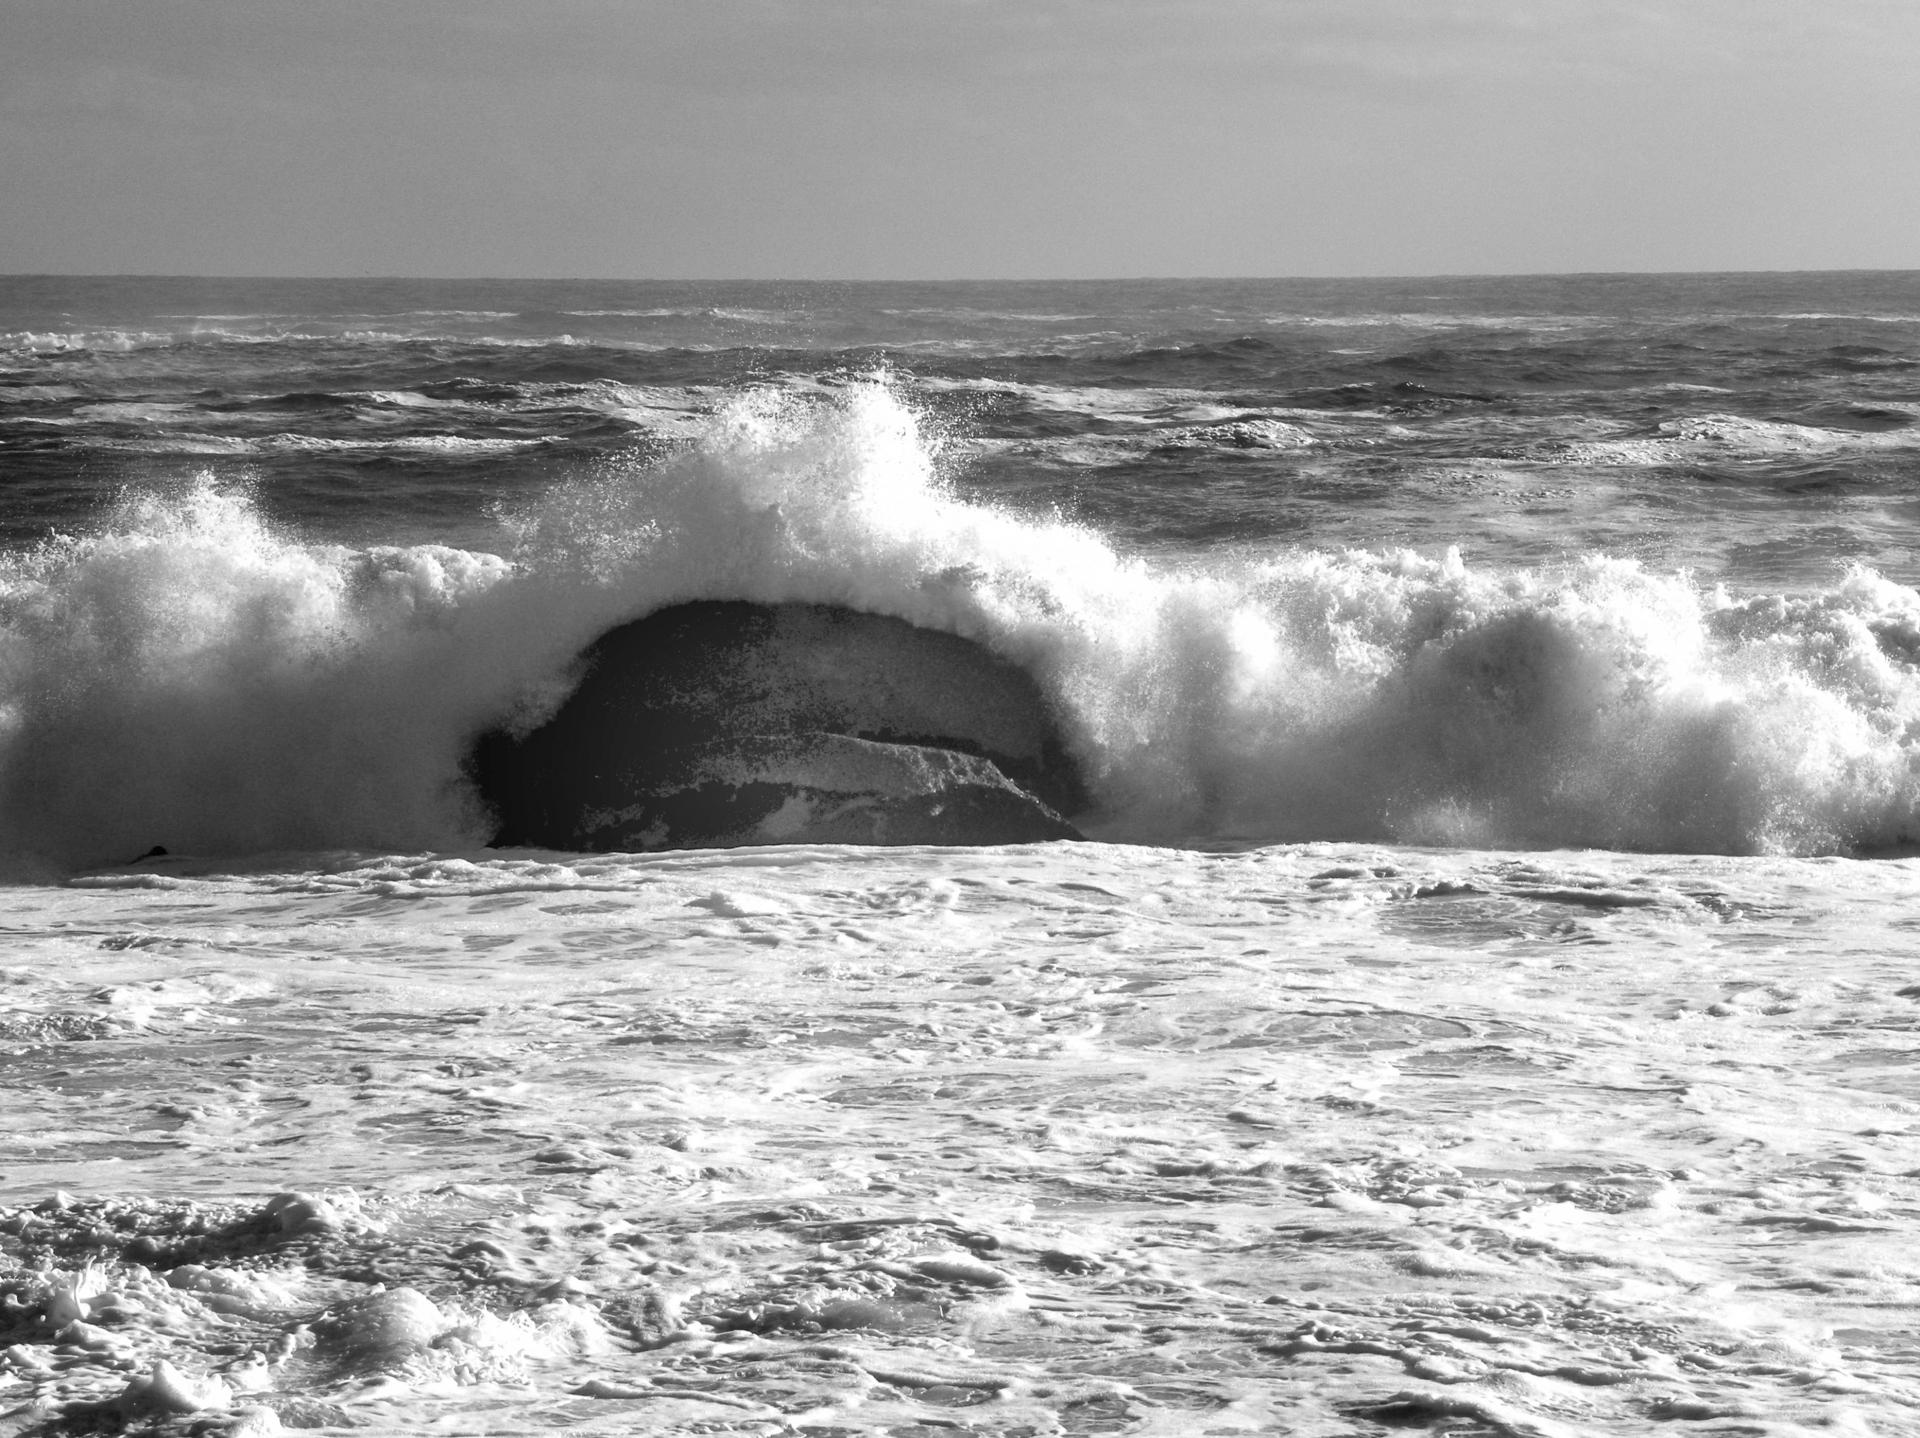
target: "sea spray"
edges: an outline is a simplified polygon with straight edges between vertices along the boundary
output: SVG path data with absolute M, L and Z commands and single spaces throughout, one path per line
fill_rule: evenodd
M 1813 849 L 1871 843 L 1904 827 L 1916 620 L 1911 451 L 1834 442 L 1848 419 L 1915 436 L 1920 275 L 934 286 L 24 279 L 0 284 L 0 332 L 248 332 L 289 337 L 0 355 L 1 550 L 0 767 L 151 780 L 206 832 L 294 794 L 336 790 L 373 816 L 375 852 L 193 857 L 190 842 L 148 833 L 91 872 L 7 887 L 0 1118 L 1 1431 L 775 1429 L 804 1415 L 864 1435 L 974 1420 L 999 1431 L 1348 1431 L 1416 1424 L 1638 1434 L 1651 1424 L 1900 1433 L 1917 1401 L 1912 927 L 1920 862 L 1332 844 L 1050 844 L 922 850 L 818 845 L 635 856 L 463 849 L 459 757 L 467 728 L 552 707 L 593 636 L 678 592 L 749 582 L 902 609 L 974 635 L 1045 679 L 1110 835 L 1216 839 L 1337 832 Z M 201 791 L 178 754 L 145 737 L 193 691 L 221 697 L 273 766 L 246 804 Z M 102 844 L 94 814 L 0 812 L 14 850 Z M 55 693 L 65 676 L 123 719 L 120 733 L 67 728 Z M 701 572 L 742 518 L 768 530 L 736 575 Z M 892 346 L 900 396 L 847 390 L 845 374 Z M 714 410 L 747 377 L 808 394 Z M 142 441 L 205 437 L 234 452 L 135 456 Z M 444 438 L 540 441 L 511 455 L 431 450 Z M 413 335 L 406 345 L 317 337 L 363 328 Z M 146 494 L 103 516 L 102 489 L 132 482 Z M 370 447 L 254 445 L 281 435 Z
M 448 737 L 484 700 L 457 682 L 471 683 L 471 661 L 462 649 L 463 603 L 499 582 L 508 567 L 496 557 L 433 548 L 353 550 L 306 546 L 272 531 L 245 495 L 195 485 L 173 495 L 131 495 L 89 536 L 53 539 L 0 576 L 0 713 L 4 713 L 4 849 L 14 857 L 71 865 L 130 859 L 152 847 L 215 853 L 458 842 L 476 823 L 449 778 L 457 752 Z
M 1087 528 L 962 500 L 943 480 L 909 405 L 884 381 L 820 394 L 749 392 L 720 409 L 697 442 L 662 462 L 610 461 L 513 512 L 498 555 L 432 546 L 354 549 L 306 544 L 266 523 L 246 494 L 203 483 L 128 497 L 87 535 L 50 540 L 0 574 L 0 844 L 16 861 L 64 867 L 128 860 L 150 849 L 230 854 L 279 849 L 468 849 L 488 832 L 461 761 L 481 728 L 538 722 L 567 694 L 580 649 L 611 625 L 687 599 L 799 600 L 876 612 L 974 639 L 1031 672 L 1053 704 L 1094 799 L 1082 825 L 1105 839 L 1188 842 L 1365 839 L 1488 846 L 1814 852 L 1897 845 L 1914 835 L 1920 596 L 1863 569 L 1816 594 L 1738 597 L 1604 555 L 1537 569 L 1480 569 L 1455 552 L 1271 550 L 1173 562 L 1126 555 Z
M 1623 560 L 1589 557 L 1548 572 L 1480 573 L 1457 557 L 1349 554 L 1277 557 L 1235 595 L 1272 628 L 1257 690 L 1246 686 L 1201 764 L 1229 797 L 1202 827 L 1264 838 L 1368 838 L 1483 846 L 1799 852 L 1898 842 L 1911 822 L 1914 796 L 1905 731 L 1917 694 L 1912 667 L 1885 662 L 1868 626 L 1847 608 L 1846 591 L 1817 605 L 1764 600 L 1757 609 Z M 1858 576 L 1850 593 L 1886 599 L 1909 592 Z

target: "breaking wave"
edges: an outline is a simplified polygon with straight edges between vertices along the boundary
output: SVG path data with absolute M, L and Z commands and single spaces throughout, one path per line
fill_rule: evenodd
M 940 479 L 939 450 L 892 389 L 873 381 L 830 395 L 759 391 L 722 408 L 693 446 L 656 465 L 638 461 L 557 487 L 507 520 L 500 555 L 433 546 L 351 549 L 310 544 L 267 523 L 246 494 L 211 484 L 129 496 L 89 534 L 56 538 L 0 567 L 0 849 L 29 872 L 130 860 L 154 846 L 190 853 L 477 847 L 489 827 L 460 765 L 474 734 L 503 722 L 536 720 L 565 697 L 574 656 L 609 626 L 688 599 L 839 604 L 966 636 L 1028 670 L 1052 704 L 1093 797 L 1080 827 L 1103 839 L 1148 842 L 1374 840 L 1471 846 L 1806 853 L 1870 850 L 1911 840 L 1920 788 L 1920 594 L 1859 568 L 1819 592 L 1739 595 L 1601 554 L 1538 570 L 1480 569 L 1454 553 L 1282 551 L 1178 563 L 1129 556 L 1088 528 L 962 501 Z

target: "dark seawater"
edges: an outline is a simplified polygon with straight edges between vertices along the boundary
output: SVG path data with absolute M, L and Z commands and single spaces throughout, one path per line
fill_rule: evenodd
M 265 513 L 341 543 L 444 541 L 474 532 L 489 508 L 596 461 L 670 449 L 726 395 L 750 384 L 806 387 L 885 370 L 917 410 L 968 451 L 955 476 L 968 494 L 1059 509 L 1132 545 L 1460 543 L 1478 558 L 1525 563 L 1590 549 L 1698 567 L 1735 583 L 1823 583 L 1836 559 L 1869 562 L 1904 582 L 1916 577 L 1906 492 L 1920 392 L 1920 274 L 1589 276 L 1499 279 L 829 285 L 432 281 L 6 280 L 0 294 L 7 538 L 20 544 L 80 522 L 114 488 L 203 474 L 251 485 Z
M 1913 838 L 1920 617 L 1915 453 L 1920 439 L 1920 273 L 1377 280 L 894 284 L 0 279 L 0 535 L 11 557 L 4 587 L 7 848 L 73 863 L 166 841 L 214 850 L 407 843 L 456 848 L 480 831 L 457 795 L 459 750 L 473 729 L 550 698 L 566 659 L 599 628 L 685 597 L 830 600 L 966 633 L 1033 669 L 1068 716 L 1101 802 L 1093 827 L 1112 838 L 1357 839 L 1718 850 L 1876 848 Z M 374 756 L 370 794 L 303 729 L 303 673 Z M 195 798 L 215 770 L 234 794 L 218 819 Z

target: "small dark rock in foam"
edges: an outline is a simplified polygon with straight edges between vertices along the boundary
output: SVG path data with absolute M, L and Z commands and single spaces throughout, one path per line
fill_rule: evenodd
M 1030 675 L 969 640 L 888 617 L 829 606 L 711 601 L 676 606 L 609 631 L 585 651 L 579 687 L 546 724 L 520 737 L 498 730 L 479 737 L 469 767 L 498 822 L 495 845 L 612 851 L 802 842 L 881 844 L 991 844 L 1080 837 L 1060 815 L 1084 808 L 1087 798 L 1042 695 Z

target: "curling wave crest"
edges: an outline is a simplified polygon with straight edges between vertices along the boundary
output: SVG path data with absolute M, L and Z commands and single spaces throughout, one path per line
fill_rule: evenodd
M 831 395 L 753 392 L 720 409 L 695 444 L 660 464 L 633 463 L 555 488 L 507 521 L 501 555 L 438 547 L 347 549 L 309 544 L 268 524 L 248 495 L 203 484 L 129 496 L 88 535 L 57 538 L 0 568 L 0 849 L 31 872 L 128 860 L 151 848 L 214 854 L 342 848 L 470 850 L 488 830 L 460 761 L 474 734 L 493 724 L 536 724 L 566 696 L 574 656 L 609 626 L 688 599 L 848 605 L 967 637 L 1030 671 L 1054 707 L 1094 799 L 1080 827 L 1104 839 L 1170 841 L 1388 840 L 1446 845 L 1800 853 L 1869 850 L 1910 841 L 1920 792 L 1920 594 L 1858 568 L 1820 592 L 1739 596 L 1603 555 L 1529 571 L 1481 570 L 1454 553 L 1280 551 L 1174 563 L 1128 556 L 1085 527 L 962 501 L 941 479 L 938 446 L 891 389 L 876 380 Z

